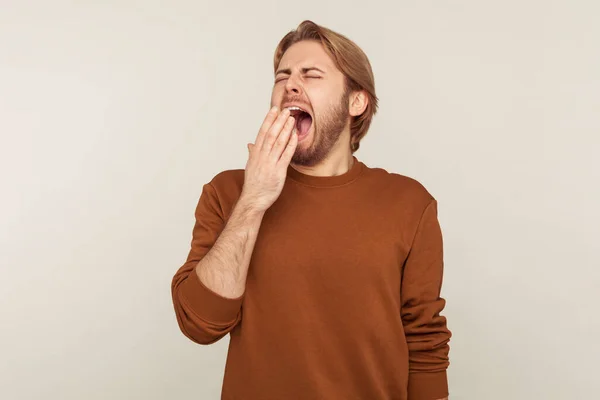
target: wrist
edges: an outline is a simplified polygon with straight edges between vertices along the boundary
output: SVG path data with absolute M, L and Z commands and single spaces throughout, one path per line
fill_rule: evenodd
M 247 196 L 242 193 L 235 207 L 236 211 L 242 214 L 247 218 L 257 218 L 261 219 L 264 214 L 266 210 L 264 210 L 257 206 L 257 202 L 256 202 Z

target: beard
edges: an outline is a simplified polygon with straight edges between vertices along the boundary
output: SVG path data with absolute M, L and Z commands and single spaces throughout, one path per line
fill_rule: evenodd
M 294 154 L 291 159 L 291 163 L 304 166 L 313 166 L 324 160 L 339 139 L 348 122 L 349 115 L 348 104 L 350 91 L 346 89 L 338 102 L 333 104 L 324 112 L 322 117 L 315 114 L 313 122 L 313 138 L 308 144 L 299 142 Z

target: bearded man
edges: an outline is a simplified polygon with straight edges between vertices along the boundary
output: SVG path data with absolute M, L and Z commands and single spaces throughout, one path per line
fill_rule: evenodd
M 190 252 L 172 280 L 172 296 L 179 328 L 189 339 L 200 344 L 212 344 L 229 333 L 230 341 L 220 399 L 231 400 L 336 400 L 436 400 L 448 397 L 447 374 L 450 332 L 441 313 L 446 301 L 440 297 L 443 268 L 442 234 L 437 218 L 437 200 L 415 179 L 364 164 L 355 155 L 378 107 L 371 64 L 362 50 L 347 37 L 307 20 L 283 37 L 274 55 L 274 82 L 270 107 L 254 142 L 249 144 L 246 168 L 222 171 L 203 186 L 196 210 Z

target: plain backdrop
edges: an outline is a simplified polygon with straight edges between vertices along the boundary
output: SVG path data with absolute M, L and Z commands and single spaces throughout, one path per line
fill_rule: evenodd
M 368 54 L 374 70 L 380 109 L 356 156 L 366 164 L 417 178 L 437 198 L 445 243 L 444 311 L 452 333 L 449 376 L 451 400 L 592 399 L 600 394 L 600 293 L 600 23 L 599 1 L 510 0 L 506 1 L 304 1 L 297 3 L 262 1 L 229 3 L 186 1 L 0 1 L 0 396 L 3 400 L 186 399 L 219 399 L 229 337 L 207 347 L 191 343 L 178 329 L 170 297 L 171 278 L 189 252 L 195 207 L 203 185 L 221 170 L 246 167 L 247 151 L 268 109 L 273 79 L 272 60 L 277 41 L 306 18 L 350 37 Z

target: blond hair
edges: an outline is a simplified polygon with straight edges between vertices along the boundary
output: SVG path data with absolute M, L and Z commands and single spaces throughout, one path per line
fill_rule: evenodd
M 320 42 L 324 49 L 331 58 L 336 66 L 343 74 L 345 78 L 345 94 L 360 90 L 365 91 L 368 98 L 368 103 L 364 112 L 360 115 L 352 118 L 350 126 L 350 147 L 352 154 L 359 149 L 361 139 L 365 136 L 378 107 L 378 99 L 375 93 L 374 78 L 370 63 L 365 53 L 352 41 L 345 36 L 324 27 L 320 26 L 309 20 L 305 20 L 299 24 L 297 28 L 286 34 L 279 43 L 275 51 L 274 60 L 274 73 L 276 71 L 283 55 L 293 44 L 305 40 L 310 40 Z

